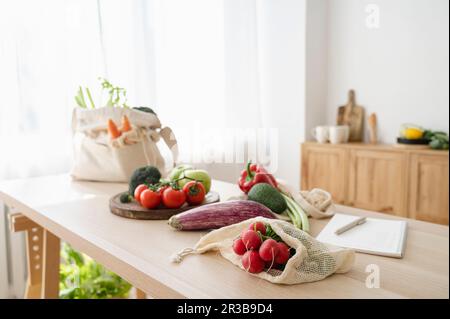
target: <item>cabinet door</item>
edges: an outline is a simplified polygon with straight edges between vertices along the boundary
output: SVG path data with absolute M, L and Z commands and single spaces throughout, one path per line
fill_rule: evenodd
M 302 149 L 302 166 L 301 189 L 308 190 L 315 188 L 320 188 L 326 190 L 331 193 L 335 202 L 342 204 L 344 204 L 346 196 L 347 175 L 346 158 L 347 151 L 343 149 L 327 146 L 318 146 L 304 145 Z
M 448 156 L 423 154 L 412 154 L 410 164 L 410 182 L 409 205 L 409 217 L 426 221 L 444 224 L 448 224 L 449 220 L 449 167 Z
M 349 205 L 360 208 L 402 216 L 406 216 L 407 175 L 406 174 L 407 158 L 405 154 L 397 152 L 381 151 L 351 150 L 350 154 L 349 185 Z

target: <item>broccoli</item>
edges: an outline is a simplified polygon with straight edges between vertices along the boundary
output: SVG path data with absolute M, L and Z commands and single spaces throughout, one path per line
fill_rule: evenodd
M 153 111 L 154 110 L 148 107 L 141 106 L 139 107 L 133 107 L 133 109 L 138 110 L 140 111 L 149 113 L 154 114 L 156 115 L 157 114 Z
M 151 166 L 144 166 L 146 167 L 142 167 L 135 170 L 130 179 L 129 186 L 129 194 L 134 194 L 135 188 L 141 184 L 154 184 L 158 183 L 161 178 L 161 174 L 157 167 Z
M 120 196 L 120 202 L 123 203 L 130 203 L 132 199 L 131 195 L 128 193 L 122 193 Z

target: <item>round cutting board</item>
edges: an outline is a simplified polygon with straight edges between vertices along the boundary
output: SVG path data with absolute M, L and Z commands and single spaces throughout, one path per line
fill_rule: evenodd
M 114 196 L 110 199 L 110 211 L 114 214 L 122 217 L 134 219 L 147 220 L 164 220 L 168 219 L 172 216 L 193 208 L 212 203 L 219 202 L 220 198 L 219 194 L 215 192 L 210 191 L 206 196 L 202 204 L 194 206 L 190 206 L 186 203 L 181 207 L 177 209 L 172 209 L 161 206 L 155 209 L 147 209 L 143 207 L 133 199 L 130 203 L 120 203 L 120 197 L 124 192 L 118 194 Z

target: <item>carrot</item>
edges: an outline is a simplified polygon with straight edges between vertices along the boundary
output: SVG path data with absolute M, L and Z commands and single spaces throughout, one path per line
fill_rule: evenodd
M 120 130 L 118 129 L 116 125 L 112 119 L 109 119 L 108 122 L 108 132 L 111 138 L 114 139 L 120 136 L 121 134 Z
M 131 125 L 129 120 L 127 116 L 125 115 L 123 115 L 122 120 L 122 126 L 121 131 L 123 132 L 127 132 L 131 130 Z

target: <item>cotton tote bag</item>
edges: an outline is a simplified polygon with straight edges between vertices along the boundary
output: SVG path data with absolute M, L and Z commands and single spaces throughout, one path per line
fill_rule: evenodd
M 171 168 L 175 166 L 178 155 L 178 145 L 172 130 L 168 127 L 161 128 L 161 122 L 155 114 L 129 108 L 105 107 L 96 109 L 87 109 L 75 108 L 72 117 L 72 126 L 74 153 L 74 160 L 71 174 L 75 179 L 108 182 L 128 182 L 130 177 L 134 170 L 142 166 L 151 165 L 157 167 L 164 177 Z M 112 119 L 115 123 L 120 123 L 123 115 L 129 117 L 132 128 L 129 132 L 123 132 L 117 139 L 110 139 L 107 130 L 108 119 Z M 162 156 L 158 144 L 161 138 L 170 150 L 172 157 L 170 164 Z

